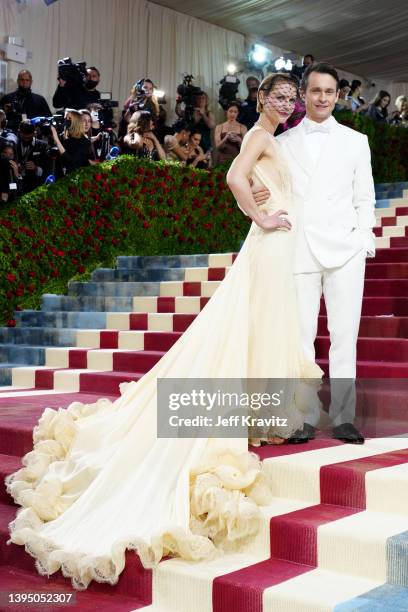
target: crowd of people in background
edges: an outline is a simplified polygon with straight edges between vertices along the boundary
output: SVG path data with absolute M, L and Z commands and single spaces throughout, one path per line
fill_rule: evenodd
M 193 167 L 204 169 L 230 161 L 238 154 L 245 135 L 258 119 L 257 104 L 258 78 L 250 75 L 246 80 L 247 94 L 244 100 L 232 100 L 225 106 L 225 120 L 217 125 L 210 106 L 207 93 L 195 87 L 187 105 L 181 95 L 177 95 L 175 110 L 177 121 L 171 126 L 167 124 L 167 111 L 156 96 L 154 82 L 147 78 L 141 79 L 132 88 L 119 117 L 114 121 L 112 107 L 103 103 L 98 87 L 100 80 L 100 71 L 94 66 L 87 68 L 80 83 L 71 84 L 65 73 L 59 73 L 57 88 L 51 100 L 56 112 L 52 113 L 46 99 L 32 91 L 33 77 L 27 69 L 19 71 L 16 90 L 4 96 L 0 101 L 0 201 L 9 202 L 45 183 L 50 182 L 84 166 L 91 165 L 120 154 L 128 154 L 152 160 L 169 160 Z M 391 95 L 381 89 L 369 103 L 363 96 L 362 81 L 342 79 L 339 84 L 339 96 L 335 111 L 339 112 L 348 111 L 365 115 L 377 122 L 404 127 L 408 127 L 408 96 L 399 96 L 395 102 L 396 111 L 390 114 Z M 293 114 L 281 130 L 289 129 L 303 119 L 305 109 L 299 97 Z M 292 73 L 300 82 L 307 67 L 315 61 L 313 55 L 306 54 L 301 66 L 293 66 Z

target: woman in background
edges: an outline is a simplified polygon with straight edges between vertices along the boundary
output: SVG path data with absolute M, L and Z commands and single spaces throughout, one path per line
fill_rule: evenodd
M 154 128 L 154 123 L 151 115 L 149 111 L 139 111 L 133 114 L 129 123 L 127 133 L 123 140 L 124 144 L 121 152 L 132 154 L 142 158 L 147 158 L 153 160 L 163 160 L 166 158 L 164 150 L 159 141 L 153 132 Z
M 239 108 L 239 104 L 236 102 L 231 102 L 228 106 L 226 113 L 226 121 L 223 123 L 216 126 L 214 136 L 215 146 L 218 151 L 218 163 L 222 163 L 234 159 L 239 153 L 243 138 L 247 131 L 247 127 L 238 122 Z
M 89 165 L 89 160 L 93 159 L 93 154 L 91 142 L 85 134 L 85 128 L 82 114 L 80 111 L 72 109 L 66 109 L 65 114 L 63 138 L 61 141 L 54 126 L 51 126 L 51 130 L 54 141 L 60 153 L 62 164 L 66 174 L 85 166 Z
M 367 116 L 378 122 L 386 123 L 388 115 L 388 107 L 391 101 L 391 97 L 389 93 L 384 90 L 380 90 L 368 108 L 364 113 Z

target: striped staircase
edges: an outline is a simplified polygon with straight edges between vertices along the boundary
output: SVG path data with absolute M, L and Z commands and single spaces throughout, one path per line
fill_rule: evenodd
M 176 559 L 164 560 L 155 571 L 144 570 L 135 554 L 127 552 L 127 564 L 116 587 L 92 583 L 87 591 L 77 593 L 76 611 L 130 611 L 142 608 L 154 612 L 289 612 L 408 611 L 408 412 L 408 307 L 408 183 L 377 186 L 377 257 L 368 261 L 358 351 L 358 377 L 388 380 L 376 387 L 375 401 L 358 415 L 360 427 L 369 438 L 363 446 L 342 445 L 325 434 L 306 445 L 257 448 L 275 495 L 270 506 L 264 508 L 261 532 L 245 553 L 226 555 L 209 562 L 193 564 Z M 202 309 L 232 265 L 235 254 L 169 256 L 165 257 L 118 257 L 117 268 L 95 270 L 89 283 L 70 283 L 67 296 L 44 295 L 41 310 L 16 312 L 17 328 L 0 328 L 0 439 L 0 471 L 3 478 L 20 467 L 20 457 L 32 448 L 32 429 L 45 407 L 65 407 L 73 401 L 92 402 L 102 394 L 114 400 L 122 381 L 139 380 L 177 340 Z M 23 592 L 72 591 L 70 583 L 59 574 L 48 579 L 37 574 L 32 559 L 19 546 L 7 545 L 7 525 L 17 510 L 1 485 L 0 490 L 0 591 Z M 319 364 L 327 371 L 328 335 L 324 308 L 322 304 L 316 348 Z M 3 610 L 24 610 L 21 606 Z

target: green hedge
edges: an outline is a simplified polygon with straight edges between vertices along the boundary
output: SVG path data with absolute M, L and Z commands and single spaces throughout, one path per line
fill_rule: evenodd
M 139 254 L 146 255 L 219 252 L 237 249 L 248 228 L 248 221 L 238 209 L 225 181 L 225 167 L 210 172 L 182 167 L 178 164 L 149 162 L 129 156 L 122 156 L 114 161 L 83 169 L 77 173 L 46 187 L 41 187 L 23 197 L 13 206 L 3 208 L 0 218 L 0 311 L 2 320 L 13 326 L 15 321 L 9 318 L 15 309 L 38 307 L 42 293 L 65 293 L 67 280 L 85 275 L 98 266 L 114 266 L 116 255 Z
M 394 127 L 376 122 L 371 119 L 360 114 L 354 114 L 348 111 L 336 113 L 336 119 L 343 124 L 348 126 L 367 135 L 369 141 L 372 158 L 373 175 L 376 183 L 406 181 L 408 180 L 408 129 L 400 127 Z M 343 153 L 347 156 L 347 150 Z
M 39 307 L 42 293 L 65 293 L 68 280 L 75 278 L 88 278 L 91 270 L 99 266 L 114 266 L 116 255 L 146 255 L 235 251 L 248 230 L 248 219 L 239 211 L 225 181 L 226 165 L 209 172 L 182 167 L 173 163 L 154 163 L 124 155 L 114 161 L 86 168 L 50 186 L 42 187 L 23 197 L 15 205 L 3 206 L 0 215 L 0 320 L 11 325 L 16 324 L 11 317 L 14 310 Z M 375 182 L 390 182 L 408 179 L 408 130 L 379 125 L 367 118 L 342 112 L 337 117 L 341 122 L 367 134 L 372 148 Z

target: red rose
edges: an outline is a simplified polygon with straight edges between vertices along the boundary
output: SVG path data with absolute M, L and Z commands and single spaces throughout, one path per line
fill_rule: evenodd
M 116 167 L 114 164 L 111 168 L 111 172 L 114 174 L 116 174 L 118 171 L 117 165 Z
M 7 326 L 10 327 L 15 327 L 16 325 L 16 320 L 12 319 L 9 319 L 7 322 Z
M 68 188 L 69 193 L 73 195 L 75 195 L 79 192 L 78 191 L 77 187 L 76 187 L 72 185 L 71 184 Z
M 144 228 L 148 228 L 152 225 L 147 221 L 144 221 L 143 226 Z
M 11 273 L 8 273 L 6 276 L 7 280 L 10 282 L 15 282 L 17 279 L 15 275 Z
M 139 167 L 136 172 L 138 173 L 136 174 L 143 175 L 145 174 L 144 168 L 143 167 Z
M 98 180 L 98 182 L 102 180 L 102 174 L 98 173 L 94 175 L 94 177 L 97 182 Z
M 164 237 L 165 237 L 169 236 L 169 232 L 170 233 L 168 229 L 164 228 L 166 229 L 163 229 L 162 233 Z
M 92 217 L 96 217 L 97 212 L 95 210 L 91 210 L 90 212 L 89 210 L 89 215 Z

